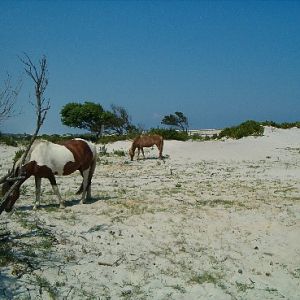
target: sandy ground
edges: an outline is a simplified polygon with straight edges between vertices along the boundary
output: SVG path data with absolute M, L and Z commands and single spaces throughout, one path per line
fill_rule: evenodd
M 163 161 L 157 159 L 157 149 L 145 149 L 146 159 L 131 162 L 127 155 L 130 141 L 113 143 L 105 146 L 108 155 L 99 157 L 92 188 L 93 200 L 81 206 L 75 193 L 81 182 L 79 173 L 66 177 L 57 178 L 62 195 L 67 201 L 67 208 L 61 211 L 47 181 L 43 181 L 42 207 L 37 211 L 32 210 L 34 195 L 34 180 L 30 179 L 23 185 L 21 197 L 12 213 L 0 215 L 0 225 L 10 232 L 9 239 L 0 243 L 13 243 L 11 254 L 19 259 L 0 267 L 0 299 L 223 299 L 300 299 L 300 129 L 283 130 L 266 128 L 264 137 L 250 137 L 239 140 L 196 142 L 165 141 Z M 16 148 L 1 145 L 1 176 L 7 171 Z M 119 156 L 121 150 L 127 152 L 125 156 Z M 98 151 L 104 145 L 97 145 Z

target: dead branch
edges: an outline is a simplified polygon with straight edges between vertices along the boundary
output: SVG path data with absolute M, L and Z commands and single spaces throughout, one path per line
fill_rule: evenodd
M 7 74 L 7 77 L 5 81 L 4 80 L 4 85 L 3 89 L 0 90 L 0 123 L 7 119 L 15 115 L 14 107 L 19 93 L 22 85 L 21 82 L 17 83 L 15 87 L 13 87 L 11 82 L 11 78 L 9 74 Z
M 37 136 L 39 131 L 43 124 L 46 117 L 47 113 L 50 108 L 50 101 L 45 99 L 44 95 L 46 88 L 48 84 L 48 78 L 47 60 L 45 56 L 40 60 L 38 66 L 35 65 L 26 53 L 24 53 L 24 58 L 20 58 L 20 61 L 23 63 L 26 74 L 33 80 L 35 89 L 35 94 L 36 102 L 35 106 L 36 116 L 36 126 L 35 130 L 27 147 L 21 159 L 18 175 L 15 177 L 10 177 L 8 180 L 15 181 L 9 190 L 4 196 L 1 200 L 0 207 L 3 205 L 15 188 L 23 182 L 25 178 L 22 168 L 24 164 L 31 147 L 35 140 Z M 4 178 L 7 180 L 7 177 L 2 177 L 1 180 Z M 14 174 L 10 174 L 11 176 Z
M 44 93 L 48 84 L 48 80 L 47 77 L 48 73 L 47 64 L 47 60 L 44 55 L 39 62 L 39 70 L 33 63 L 27 54 L 25 52 L 25 58 L 20 60 L 24 65 L 25 71 L 28 76 L 34 81 L 35 85 L 35 90 L 36 102 L 35 107 L 37 119 L 36 120 L 36 128 L 27 148 L 26 149 L 23 158 L 21 162 L 21 166 L 23 165 L 25 160 L 32 145 L 37 136 L 40 129 L 44 122 L 47 113 L 50 108 L 50 101 L 45 99 Z
M 126 258 L 122 255 L 122 256 L 113 262 L 112 263 L 99 261 L 98 264 L 98 265 L 107 266 L 113 267 L 114 266 L 119 266 L 121 262 Z

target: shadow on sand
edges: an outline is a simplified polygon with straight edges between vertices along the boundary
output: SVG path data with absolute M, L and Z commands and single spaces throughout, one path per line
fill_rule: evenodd
M 86 200 L 84 204 L 82 205 L 87 205 L 95 203 L 99 201 L 108 201 L 114 199 L 118 197 L 104 196 L 97 196 Z M 58 210 L 59 208 L 59 203 L 48 203 L 44 204 L 42 203 L 39 207 L 38 209 L 51 210 Z M 79 205 L 81 205 L 80 202 L 82 200 L 78 199 L 71 199 L 65 201 L 65 207 L 71 207 Z M 17 211 L 19 211 L 24 212 L 33 210 L 33 205 L 23 205 L 17 207 Z

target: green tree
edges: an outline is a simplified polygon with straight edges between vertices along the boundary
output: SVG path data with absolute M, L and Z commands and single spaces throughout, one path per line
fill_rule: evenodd
M 130 119 L 131 119 L 126 109 L 120 106 L 112 105 L 112 111 L 108 111 L 104 110 L 102 106 L 98 104 L 91 102 L 86 102 L 82 103 L 69 103 L 64 106 L 61 111 L 61 120 L 64 125 L 72 127 L 81 129 L 85 129 L 96 135 L 97 139 L 101 134 L 104 129 L 105 132 L 118 134 L 119 135 L 130 132 L 137 128 L 131 124 Z
M 175 114 L 172 114 L 165 116 L 161 122 L 162 124 L 174 127 L 178 127 L 179 129 L 183 131 L 187 131 L 188 127 L 188 120 L 186 116 L 181 112 L 175 112 Z
M 61 111 L 61 120 L 63 124 L 67 126 L 81 129 L 85 129 L 96 135 L 97 139 L 100 135 L 103 127 L 108 120 L 111 116 L 105 112 L 102 106 L 98 104 L 91 102 L 85 102 L 83 103 L 69 103 L 64 106 Z

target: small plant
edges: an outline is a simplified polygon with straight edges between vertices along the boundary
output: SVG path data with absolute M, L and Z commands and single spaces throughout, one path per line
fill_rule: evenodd
M 25 151 L 24 149 L 19 149 L 18 152 L 17 150 L 13 159 L 13 163 L 17 162 L 21 157 Z
M 36 223 L 33 221 L 28 219 L 29 214 L 25 212 L 20 211 L 16 211 L 15 214 L 17 218 L 18 221 L 23 228 L 27 229 L 32 230 L 36 229 Z
M 113 154 L 114 152 L 114 155 L 121 157 L 122 157 L 126 156 L 125 151 L 121 150 L 114 150 Z
M 23 185 L 22 187 L 21 185 L 20 191 L 21 196 L 22 195 L 26 195 L 28 191 L 28 186 Z
M 57 299 L 57 291 L 54 285 L 53 287 L 50 282 L 44 277 L 37 275 L 35 275 L 37 285 L 41 288 L 39 289 L 43 289 L 47 291 L 50 298 L 53 299 Z
M 254 289 L 254 285 L 253 284 L 249 284 L 236 282 L 236 285 L 239 292 L 245 292 L 249 289 Z
M 186 289 L 178 284 L 176 285 L 171 286 L 172 288 L 180 292 L 181 293 L 186 293 Z
M 13 253 L 12 247 L 10 243 L 2 242 L 1 240 L 0 247 L 0 267 L 4 267 L 8 265 L 9 263 L 13 263 L 16 260 Z
M 300 278 L 300 268 L 296 269 L 290 274 L 292 274 L 294 278 Z
M 109 153 L 107 151 L 106 145 L 103 145 L 103 146 L 99 148 L 99 156 L 109 156 Z
M 206 271 L 201 274 L 195 275 L 188 281 L 191 283 L 203 284 L 206 283 L 211 283 L 215 285 L 219 284 L 219 280 L 223 278 L 222 277 L 220 274 L 214 274 L 207 271 Z

